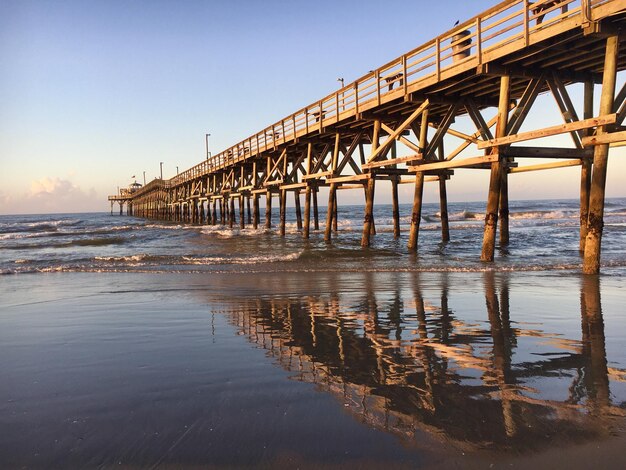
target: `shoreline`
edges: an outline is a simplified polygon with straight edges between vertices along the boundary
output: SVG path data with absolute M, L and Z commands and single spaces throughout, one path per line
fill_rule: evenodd
M 246 274 L 159 275 L 66 273 L 54 275 L 4 277 L 0 322 L 1 365 L 7 380 L 0 404 L 0 463 L 38 468 L 54 461 L 60 466 L 109 466 L 119 461 L 128 468 L 186 465 L 213 466 L 343 467 L 375 468 L 384 463 L 393 467 L 482 468 L 486 465 L 552 468 L 568 461 L 568 468 L 584 468 L 584 462 L 603 460 L 618 469 L 623 462 L 624 415 L 614 416 L 626 404 L 626 357 L 620 346 L 624 338 L 623 290 L 619 277 L 601 276 L 587 286 L 589 278 L 576 273 L 556 276 L 533 273 L 277 273 L 272 279 Z M 578 406 L 567 405 L 566 395 L 578 366 L 594 381 L 581 383 L 584 400 Z M 511 400 L 510 417 L 516 424 L 506 435 L 499 396 Z M 591 314 L 589 328 L 581 337 L 581 304 Z M 556 366 L 557 380 L 538 371 Z M 596 327 L 593 310 L 600 311 L 601 328 Z M 31 292 L 29 303 L 24 303 L 24 288 Z M 606 389 L 612 404 L 603 404 Z M 174 445 L 169 454 L 158 453 Z

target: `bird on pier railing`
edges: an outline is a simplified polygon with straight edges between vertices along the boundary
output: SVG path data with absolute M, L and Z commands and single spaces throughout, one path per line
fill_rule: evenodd
M 457 26 L 459 24 L 459 20 L 456 20 L 456 21 L 453 26 Z

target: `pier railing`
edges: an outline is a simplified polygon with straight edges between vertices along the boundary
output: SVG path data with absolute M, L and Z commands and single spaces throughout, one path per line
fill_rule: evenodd
M 436 83 L 506 55 L 514 51 L 592 22 L 624 8 L 624 0 L 539 0 L 531 3 L 527 0 L 507 0 L 461 24 L 421 46 L 378 68 L 316 102 L 309 105 L 225 150 L 180 173 L 168 181 L 174 186 L 248 159 L 309 134 L 322 131 L 326 127 L 347 119 L 357 117 L 362 113 L 410 93 L 416 92 Z

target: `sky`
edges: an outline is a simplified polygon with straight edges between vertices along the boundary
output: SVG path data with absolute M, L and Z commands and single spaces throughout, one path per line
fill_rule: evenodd
M 144 170 L 148 181 L 160 175 L 160 161 L 165 179 L 201 161 L 205 155 L 205 133 L 210 133 L 210 151 L 215 154 L 339 88 L 338 77 L 344 78 L 346 84 L 451 28 L 456 20 L 464 21 L 496 4 L 493 0 L 423 2 L 414 0 L 292 0 L 120 1 L 54 1 L 2 0 L 0 8 L 0 214 L 102 211 L 110 210 L 106 196 L 131 183 L 133 175 L 142 184 Z M 578 168 L 511 177 L 511 199 L 578 197 Z M 459 172 L 449 185 L 449 200 L 485 200 L 489 172 Z M 623 149 L 612 150 L 607 196 L 626 196 L 623 178 L 626 166 Z M 562 123 L 552 99 L 531 118 L 548 125 Z M 342 191 L 339 202 L 362 203 L 362 191 Z M 401 187 L 401 202 L 411 202 L 412 187 Z M 388 202 L 391 194 L 384 188 L 376 193 L 377 202 Z M 437 201 L 435 189 L 427 186 L 425 201 Z

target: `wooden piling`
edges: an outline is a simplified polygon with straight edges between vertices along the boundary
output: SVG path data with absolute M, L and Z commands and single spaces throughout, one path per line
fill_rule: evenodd
M 270 191 L 266 191 L 266 204 L 265 213 L 266 217 L 265 222 L 265 227 L 266 229 L 270 229 L 272 225 L 272 195 Z
M 240 229 L 245 229 L 246 218 L 245 215 L 245 196 L 243 195 L 239 195 L 238 202 L 239 202 L 240 222 Z
M 257 195 L 256 193 L 252 195 L 253 201 L 253 228 L 256 230 L 258 227 L 259 222 L 260 218 L 259 209 L 259 200 L 258 193 Z
M 409 251 L 417 251 L 419 232 L 421 220 L 421 215 L 423 200 L 424 174 L 422 171 L 417 171 L 415 179 L 413 204 L 412 208 L 410 232 L 409 234 L 408 247 Z M 421 117 L 419 145 L 421 155 L 420 159 L 423 159 L 427 146 L 428 116 L 428 107 L 423 112 Z
M 295 209 L 296 215 L 297 229 L 301 231 L 303 227 L 302 220 L 301 206 L 300 199 L 300 190 L 296 189 L 295 191 L 294 189 Z
M 313 204 L 314 214 L 314 230 L 318 231 L 319 229 L 319 221 L 318 200 L 318 187 L 314 185 L 312 193 Z
M 583 264 L 583 274 L 598 274 L 600 268 L 601 246 L 605 197 L 606 176 L 609 150 L 609 144 L 595 145 L 594 151 L 593 170 L 589 203 L 589 207 Z M 599 114 L 603 116 L 613 112 L 616 78 L 616 71 L 619 46 L 619 35 L 612 35 L 607 38 Z M 595 136 L 600 136 L 606 133 L 606 126 L 598 126 Z
M 325 231 L 324 239 L 326 243 L 331 241 L 331 235 L 332 225 L 334 210 L 334 206 L 336 187 L 337 187 L 336 183 L 331 183 L 329 190 L 329 194 L 327 212 Z
M 373 215 L 374 198 L 375 188 L 375 179 L 373 175 L 367 180 L 366 199 L 365 212 L 363 230 L 361 244 L 362 247 L 370 247 L 371 226 Z
M 439 187 L 440 211 L 442 242 L 447 242 L 450 240 L 449 219 L 448 210 L 447 195 L 446 180 L 444 176 L 440 176 L 438 181 Z
M 409 251 L 417 251 L 417 245 L 421 216 L 423 194 L 424 178 L 423 172 L 419 171 L 416 174 L 416 178 L 414 188 L 414 194 L 411 220 L 411 224 L 409 236 L 408 247 Z
M 217 225 L 217 210 L 216 206 L 217 204 L 217 200 L 215 199 L 213 199 L 212 204 L 212 208 L 211 225 Z
M 229 228 L 233 228 L 236 221 L 235 208 L 234 197 L 231 195 L 229 195 L 229 204 L 230 208 L 229 215 Z
M 500 197 L 500 192 L 502 181 L 502 171 L 504 166 L 503 157 L 499 156 L 498 160 L 491 164 L 491 170 L 489 191 L 486 211 L 484 232 L 481 257 L 482 261 L 493 262 L 495 247 L 495 243 Z M 500 91 L 498 113 L 498 118 L 496 126 L 496 138 L 505 137 L 508 118 L 510 87 L 510 77 L 505 75 L 500 78 Z M 494 152 L 498 152 L 499 148 L 494 148 Z
M 252 224 L 251 202 L 250 199 L 251 199 L 250 195 L 249 195 L 245 197 L 246 201 L 247 211 L 247 219 L 248 224 Z
M 337 233 L 338 229 L 338 213 L 337 215 L 338 210 L 338 206 L 337 191 L 335 191 L 333 207 L 333 214 L 332 229 L 334 233 Z
M 280 217 L 280 221 L 279 230 L 280 236 L 284 237 L 286 232 L 286 202 L 287 190 L 281 188 L 280 193 L 280 200 L 279 205 Z
M 310 228 L 311 194 L 311 187 L 308 183 L 305 190 L 305 204 L 304 215 L 303 238 L 307 240 L 310 236 Z
M 398 239 L 400 236 L 400 220 L 399 209 L 398 186 L 398 177 L 394 177 L 391 179 L 392 189 L 392 207 L 393 225 L 393 229 L 394 239 Z
M 373 214 L 373 207 L 375 187 L 375 174 L 370 174 L 369 178 L 364 186 L 365 198 L 365 207 L 363 231 L 362 236 L 361 247 L 370 247 L 370 238 L 372 234 L 375 234 L 375 230 Z M 371 139 L 372 144 L 371 151 L 374 155 L 379 148 L 379 142 L 382 123 L 380 119 L 375 119 Z
M 585 243 L 587 232 L 587 225 L 589 210 L 589 196 L 591 188 L 592 168 L 592 160 L 586 158 L 582 160 L 580 180 L 580 221 L 579 248 L 580 254 L 584 253 Z M 593 118 L 594 84 L 591 80 L 584 83 L 584 119 Z M 586 129 L 584 132 L 586 136 L 590 135 L 592 129 Z
M 509 211 L 508 188 L 508 172 L 505 163 L 501 172 L 502 179 L 500 189 L 499 212 L 500 234 L 500 246 L 505 246 L 509 244 Z M 503 160 L 507 162 L 507 159 Z

